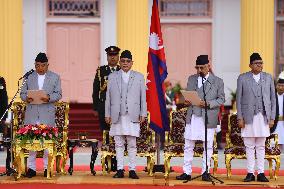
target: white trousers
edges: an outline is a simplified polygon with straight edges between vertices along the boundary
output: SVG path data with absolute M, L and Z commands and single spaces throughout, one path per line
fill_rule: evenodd
M 191 175 L 192 171 L 192 163 L 194 152 L 193 150 L 195 146 L 195 140 L 191 140 L 185 139 L 184 154 L 184 161 L 183 170 L 187 175 Z M 209 173 L 210 167 L 210 160 L 212 156 L 213 152 L 213 140 L 208 140 L 207 143 L 207 159 L 208 171 Z M 202 172 L 203 174 L 206 170 L 206 159 L 205 146 L 205 142 L 203 142 L 204 151 L 203 152 L 202 170 L 201 174 Z
M 125 168 L 124 167 L 124 158 L 125 142 L 125 138 L 127 141 L 127 148 L 129 160 L 129 170 L 134 170 L 135 172 L 136 166 L 136 156 L 137 152 L 136 143 L 136 138 L 135 136 L 123 135 L 117 135 L 119 136 L 114 136 L 115 144 L 116 155 L 117 163 L 117 170 Z
M 264 137 L 244 137 L 244 143 L 246 148 L 247 166 L 247 172 L 250 173 L 254 173 L 255 163 L 255 162 L 256 160 L 257 169 L 258 174 L 263 173 L 264 173 L 264 167 L 265 149 L 265 144 L 266 138 Z M 256 152 L 256 158 L 257 158 L 255 161 L 255 154 Z
M 36 171 L 36 158 L 37 152 L 35 151 L 30 151 L 29 153 L 28 164 L 28 168 L 32 169 L 32 170 Z M 44 151 L 43 157 L 44 169 L 47 169 L 48 159 L 48 151 L 46 148 Z

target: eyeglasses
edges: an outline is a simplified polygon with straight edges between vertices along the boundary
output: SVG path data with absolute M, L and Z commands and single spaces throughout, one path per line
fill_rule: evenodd
M 262 62 L 258 61 L 260 62 L 253 62 L 250 64 L 255 65 L 262 65 L 264 63 Z
M 121 59 L 120 62 L 123 63 L 129 63 L 133 60 L 127 59 Z
M 206 66 L 195 66 L 195 69 L 200 70 L 198 69 L 202 70 L 206 68 Z

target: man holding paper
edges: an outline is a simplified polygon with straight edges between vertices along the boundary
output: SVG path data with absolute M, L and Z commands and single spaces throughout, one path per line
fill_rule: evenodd
M 197 57 L 195 69 L 197 70 L 197 74 L 189 76 L 187 86 L 187 91 L 196 91 L 189 94 L 195 99 L 191 102 L 189 102 L 193 99 L 186 99 L 186 102 L 189 106 L 187 112 L 185 133 L 184 134 L 185 139 L 184 154 L 184 164 L 183 169 L 184 173 L 176 177 L 177 180 L 191 180 L 192 166 L 192 162 L 194 153 L 195 141 L 200 140 L 205 141 L 205 107 L 207 106 L 208 123 L 207 124 L 207 154 L 208 172 L 210 168 L 210 161 L 213 151 L 213 142 L 214 138 L 215 130 L 219 122 L 218 119 L 218 115 L 221 105 L 225 102 L 224 85 L 223 80 L 209 72 L 210 65 L 209 64 L 208 55 L 201 55 Z M 203 153 L 202 180 L 207 181 L 211 181 L 211 179 L 206 171 L 206 163 L 205 150 Z M 204 100 L 203 88 L 203 84 L 205 91 L 207 105 Z M 196 93 L 200 99 L 197 104 L 194 93 Z M 204 147 L 204 141 L 203 144 Z
M 54 103 L 58 101 L 62 98 L 61 81 L 59 75 L 55 73 L 48 70 L 48 59 L 45 53 L 39 53 L 35 60 L 35 67 L 36 71 L 29 75 L 26 82 L 23 86 L 21 93 L 20 92 L 21 99 L 27 103 L 24 124 L 45 124 L 51 126 L 55 126 L 55 107 Z M 26 176 L 30 178 L 36 176 L 36 152 L 30 151 L 28 162 L 28 170 Z M 44 162 L 44 176 L 47 177 L 47 160 L 48 154 L 45 149 L 43 158 Z M 35 104 L 35 99 L 38 101 Z

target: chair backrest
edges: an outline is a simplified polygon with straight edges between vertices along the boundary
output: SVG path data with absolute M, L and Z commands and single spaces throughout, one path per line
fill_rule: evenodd
M 232 146 L 244 146 L 244 144 L 243 140 L 241 136 L 241 129 L 238 125 L 237 115 L 238 114 L 234 113 L 229 116 L 228 133 L 226 137 L 230 137 L 225 140 L 230 141 L 227 145 Z
M 186 122 L 187 108 L 183 108 L 177 111 L 172 111 L 170 114 L 170 124 L 169 139 L 169 143 L 184 143 L 184 135 Z
M 69 111 L 69 103 L 65 102 L 56 102 L 55 105 L 55 123 L 60 135 L 59 142 L 60 143 L 64 141 L 67 141 L 67 136 L 69 121 L 69 115 L 68 117 Z M 20 126 L 24 125 L 24 121 L 26 108 L 26 103 L 24 102 L 14 102 L 12 108 L 13 116 L 13 137 L 14 137 Z
M 152 134 L 153 130 L 152 132 L 149 127 L 150 119 L 150 114 L 148 111 L 146 120 L 142 123 L 140 125 L 140 134 L 138 138 L 137 139 L 137 143 L 149 143 L 151 139 Z

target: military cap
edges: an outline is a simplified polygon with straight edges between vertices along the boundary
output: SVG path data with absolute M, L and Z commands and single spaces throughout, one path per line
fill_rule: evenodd
M 115 55 L 119 54 L 120 48 L 119 48 L 115 46 L 110 46 L 105 49 L 105 50 L 108 55 Z

